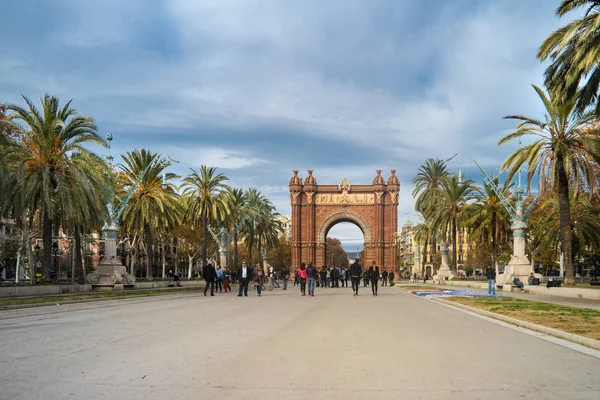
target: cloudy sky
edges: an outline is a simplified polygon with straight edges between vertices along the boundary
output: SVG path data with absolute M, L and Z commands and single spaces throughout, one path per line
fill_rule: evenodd
M 501 117 L 513 113 L 539 115 L 543 110 L 530 84 L 541 84 L 544 67 L 534 56 L 542 40 L 562 23 L 553 14 L 560 0 L 296 0 L 23 0 L 3 3 L 0 18 L 0 102 L 21 102 L 20 95 L 36 98 L 47 92 L 64 100 L 71 98 L 79 113 L 95 117 L 100 131 L 114 134 L 113 151 L 119 154 L 134 147 L 144 147 L 181 161 L 172 170 L 184 175 L 189 166 L 216 165 L 238 186 L 256 186 L 266 194 L 283 214 L 290 214 L 287 185 L 293 169 L 314 170 L 318 183 L 336 183 L 345 177 L 354 184 L 371 182 L 377 169 L 383 169 L 386 178 L 391 168 L 397 169 L 402 184 L 399 225 L 414 217 L 411 180 L 426 157 L 447 158 L 460 151 L 470 152 L 489 172 L 495 172 L 512 147 L 497 147 L 497 140 L 515 124 Z M 363 240 L 359 229 L 339 224 L 329 233 L 342 239 L 349 249 Z M 481 176 L 468 164 L 462 170 L 478 180 Z

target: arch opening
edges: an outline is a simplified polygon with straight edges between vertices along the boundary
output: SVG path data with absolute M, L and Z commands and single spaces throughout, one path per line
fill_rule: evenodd
M 324 247 L 325 251 L 324 266 L 330 267 L 333 266 L 343 267 L 348 266 L 349 262 L 355 258 L 359 258 L 364 248 L 365 242 L 365 237 L 362 227 L 354 221 L 347 219 L 341 219 L 332 223 L 326 230 Z

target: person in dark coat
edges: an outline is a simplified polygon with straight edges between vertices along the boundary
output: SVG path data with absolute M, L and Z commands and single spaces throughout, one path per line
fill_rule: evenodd
M 355 261 L 350 267 L 349 273 L 351 278 L 353 293 L 354 291 L 354 296 L 358 296 L 358 292 L 360 284 L 360 280 L 362 272 L 362 267 L 359 263 L 359 259 L 357 258 L 356 257 Z
M 394 286 L 395 285 L 394 281 L 395 275 L 393 271 L 393 270 L 389 272 L 388 277 L 389 284 L 390 286 Z
M 382 273 L 382 286 L 387 286 L 388 274 L 387 269 L 386 271 L 385 267 Z
M 369 283 L 370 277 L 368 269 L 365 268 L 363 273 L 364 287 L 368 287 Z
M 238 297 L 242 297 L 242 292 L 246 296 L 248 296 L 248 289 L 249 283 L 253 277 L 253 270 L 247 266 L 246 262 L 242 262 L 242 266 L 237 270 L 237 275 L 239 282 L 239 286 Z
M 486 269 L 486 277 L 488 281 L 488 295 L 496 296 L 495 284 L 496 274 L 495 268 L 492 267 L 489 263 Z
M 216 275 L 217 277 L 215 267 L 211 264 L 213 263 L 208 263 L 203 269 L 203 275 L 205 280 L 204 297 L 205 295 L 206 297 L 209 286 L 210 286 L 211 294 L 209 295 L 214 296 L 214 290 Z
M 371 285 L 373 296 L 377 296 L 378 288 L 378 283 L 380 278 L 379 269 L 374 260 L 371 265 L 369 269 L 369 273 L 371 284 Z

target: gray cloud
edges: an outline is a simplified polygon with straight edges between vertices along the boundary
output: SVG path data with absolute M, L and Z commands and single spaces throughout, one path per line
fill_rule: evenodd
M 320 183 L 332 183 L 346 177 L 356 183 L 370 183 L 377 169 L 397 169 L 402 183 L 401 218 L 413 208 L 411 178 L 426 157 L 446 158 L 459 151 L 468 151 L 493 173 L 512 147 L 497 148 L 496 142 L 514 123 L 500 119 L 508 113 L 541 114 L 541 106 L 529 84 L 542 82 L 543 67 L 534 59 L 538 45 L 560 23 L 554 16 L 555 2 L 544 0 L 461 1 L 351 0 L 290 2 L 283 0 L 150 0 L 87 2 L 60 0 L 44 2 L 26 0 L 9 4 L 0 18 L 0 33 L 14 40 L 0 42 L 0 100 L 19 102 L 19 94 L 36 97 L 46 92 L 72 99 L 81 113 L 96 116 L 100 130 L 114 132 L 116 153 L 138 146 L 166 152 L 188 164 L 219 164 L 236 184 L 259 187 L 266 192 L 284 215 L 290 212 L 286 186 L 293 169 L 313 169 Z M 481 176 L 471 165 L 462 165 L 463 170 L 475 177 Z M 176 165 L 173 170 L 184 174 L 187 167 Z

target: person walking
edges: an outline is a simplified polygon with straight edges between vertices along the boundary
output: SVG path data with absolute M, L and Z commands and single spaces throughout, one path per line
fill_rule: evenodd
M 375 261 L 372 261 L 372 265 L 369 269 L 369 273 L 370 277 L 371 285 L 373 296 L 377 296 L 378 288 L 378 284 L 380 277 L 379 269 Z
M 317 275 L 317 270 L 313 265 L 311 261 L 308 266 L 306 271 L 307 275 L 308 291 L 308 295 L 314 297 L 315 283 L 316 283 Z
M 283 286 L 282 290 L 287 290 L 287 286 L 290 275 L 289 268 L 285 266 L 283 266 L 282 270 Z
M 491 268 L 493 267 L 489 263 L 486 269 L 486 277 L 488 281 L 488 295 L 496 296 L 496 289 L 495 285 L 496 273 L 495 268 Z
M 242 297 L 242 292 L 246 296 L 248 296 L 248 288 L 250 280 L 253 278 L 253 272 L 251 268 L 247 267 L 246 262 L 242 262 L 242 266 L 238 269 L 237 274 L 237 278 L 239 281 L 239 286 L 238 297 Z
M 217 266 L 216 273 L 216 281 L 215 292 L 218 288 L 221 293 L 223 289 L 223 271 L 220 266 Z
M 274 268 L 269 264 L 267 264 L 268 278 L 268 283 L 267 290 L 269 291 L 273 291 L 274 285 Z
M 230 282 L 231 276 L 231 274 L 227 267 L 225 265 L 223 272 L 223 288 L 225 292 L 225 293 L 230 292 L 231 292 Z
M 362 277 L 363 277 L 364 283 L 364 287 L 368 287 L 369 285 L 370 276 L 369 273 L 368 269 L 364 269 Z
M 389 272 L 388 277 L 390 287 L 394 286 L 395 285 L 394 281 L 395 275 L 393 271 L 393 270 Z
M 301 263 L 301 267 L 297 270 L 299 279 L 302 296 L 306 296 L 306 284 L 308 276 L 307 277 L 306 267 L 305 263 Z
M 358 294 L 360 283 L 361 275 L 363 271 L 362 272 L 362 267 L 359 263 L 359 259 L 357 257 L 354 262 L 350 267 L 349 273 L 351 278 L 353 293 L 354 296 L 358 296 Z
M 212 263 L 208 263 L 203 269 L 203 274 L 205 281 L 204 296 L 207 296 L 207 292 L 210 285 L 210 295 L 214 297 L 215 281 L 217 274 L 216 276 L 216 271 Z
M 256 287 L 257 293 L 259 297 L 261 296 L 264 280 L 264 272 L 260 264 L 257 264 L 257 266 L 255 276 Z
M 299 280 L 298 269 L 294 272 L 294 282 L 293 286 L 297 286 L 299 284 Z
M 382 286 L 387 286 L 388 277 L 388 273 L 386 269 L 384 267 L 382 274 Z
M 327 272 L 325 266 L 321 266 L 323 267 L 319 270 L 319 275 L 320 283 L 321 287 L 326 287 L 326 280 Z

